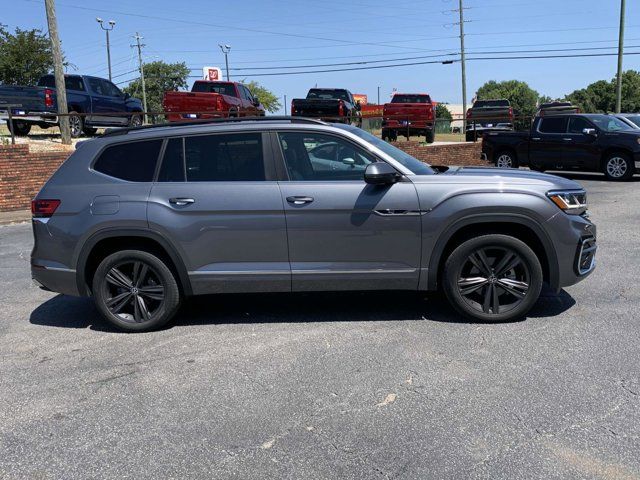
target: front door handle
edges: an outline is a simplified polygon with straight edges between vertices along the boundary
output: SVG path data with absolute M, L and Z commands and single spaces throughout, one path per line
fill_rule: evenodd
M 574 139 L 570 138 L 563 138 L 563 141 L 571 141 Z
M 287 201 L 294 204 L 295 205 L 302 205 L 310 203 L 314 201 L 314 197 L 302 196 L 289 196 L 288 198 L 287 196 Z
M 531 140 L 534 141 L 539 141 L 542 139 L 539 137 L 532 137 Z
M 179 206 L 183 206 L 191 204 L 192 204 L 196 201 L 193 198 L 175 197 L 169 199 L 169 202 L 174 205 Z

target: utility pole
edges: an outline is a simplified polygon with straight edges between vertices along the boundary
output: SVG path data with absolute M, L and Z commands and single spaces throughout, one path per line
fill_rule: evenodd
M 377 89 L 377 105 L 380 105 L 380 86 L 378 86 Z
M 464 11 L 463 0 L 459 0 L 459 17 L 460 33 L 461 55 L 461 65 L 462 87 L 463 113 L 463 132 L 466 132 L 466 117 L 467 105 L 466 82 L 466 72 L 465 55 L 464 32 Z
M 48 24 L 49 35 L 51 43 L 54 65 L 54 71 L 58 112 L 59 125 L 62 143 L 67 145 L 71 144 L 68 110 L 66 98 L 66 89 L 60 43 L 57 26 L 57 21 L 54 0 L 45 0 L 45 5 Z
M 132 47 L 137 47 L 140 73 L 141 79 L 142 92 L 143 100 L 143 111 L 144 109 L 143 118 L 143 123 L 146 123 L 147 106 L 146 95 L 145 79 L 144 74 L 144 68 L 142 58 L 141 49 L 146 45 L 139 43 L 142 38 L 137 31 L 134 37 L 136 40 L 136 45 L 132 45 Z
M 624 46 L 625 13 L 625 0 L 621 0 L 620 20 L 619 35 L 618 60 L 617 69 L 616 94 L 616 113 L 621 113 L 622 87 L 623 52 Z
M 226 81 L 230 81 L 229 65 L 228 60 L 228 55 L 231 49 L 231 46 L 227 44 L 219 44 L 219 46 L 221 50 L 225 57 L 226 71 Z
M 96 20 L 100 25 L 100 26 L 106 33 L 106 46 L 107 50 L 108 72 L 110 82 L 112 79 L 111 60 L 110 55 L 110 42 L 109 33 L 115 27 L 116 22 L 112 20 L 107 21 L 110 28 L 104 26 L 103 21 L 100 17 L 97 17 Z
M 284 98 L 284 104 L 285 116 L 287 116 L 287 96 L 285 93 Z

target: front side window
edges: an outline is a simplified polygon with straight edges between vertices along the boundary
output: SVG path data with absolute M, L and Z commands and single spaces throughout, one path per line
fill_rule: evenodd
M 567 119 L 562 117 L 549 117 L 547 118 L 543 118 L 539 127 L 539 131 L 543 133 L 565 133 L 567 123 Z
M 102 80 L 102 90 L 104 93 L 104 95 L 115 97 L 119 97 L 122 96 L 121 91 L 112 83 L 106 80 Z
M 569 122 L 568 133 L 575 134 L 582 134 L 584 129 L 593 128 L 593 125 L 587 120 L 582 117 L 570 117 Z
M 106 95 L 106 93 L 104 90 L 103 83 L 100 79 L 96 78 L 89 78 L 88 81 L 91 89 L 95 94 L 100 95 Z
M 123 180 L 134 182 L 152 182 L 155 171 L 158 158 L 162 144 L 162 140 L 157 140 L 131 142 L 109 146 L 103 151 L 93 166 L 94 170 L 107 175 Z
M 211 182 L 222 181 L 265 181 L 265 167 L 263 151 L 262 137 L 261 133 L 235 133 L 233 134 L 223 134 L 187 137 L 185 139 L 185 167 L 187 180 L 196 182 L 203 181 Z
M 328 181 L 351 180 L 363 180 L 366 167 L 377 160 L 372 155 L 358 147 L 338 137 L 311 132 L 283 132 L 278 134 L 290 180 L 299 181 Z

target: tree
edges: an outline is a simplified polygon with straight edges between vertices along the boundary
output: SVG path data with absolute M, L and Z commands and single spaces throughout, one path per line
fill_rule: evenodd
M 451 121 L 453 118 L 451 113 L 445 104 L 441 103 L 437 103 L 435 111 L 437 120 L 446 120 Z
M 566 100 L 579 107 L 583 112 L 590 113 L 606 113 L 615 111 L 616 96 L 615 91 L 616 77 L 609 81 L 601 80 L 595 82 L 582 89 L 576 90 L 566 96 Z M 640 110 L 640 72 L 633 70 L 629 70 L 622 73 L 622 112 L 636 112 Z
M 157 112 L 162 111 L 162 103 L 164 92 L 177 90 L 181 88 L 187 88 L 187 81 L 190 71 L 185 62 L 173 63 L 168 63 L 161 61 L 155 61 L 153 62 L 144 64 L 145 84 L 147 104 L 147 110 L 151 112 Z M 142 86 L 140 78 L 137 78 L 122 90 L 135 98 L 142 98 Z
M 16 29 L 14 34 L 10 33 L 4 26 L 0 24 L 0 83 L 11 84 L 32 85 L 36 83 L 40 77 L 52 71 L 53 67 L 53 56 L 51 50 L 51 46 L 48 36 L 38 29 L 26 30 Z
M 256 98 L 258 99 L 265 109 L 267 111 L 271 113 L 275 112 L 279 110 L 281 106 L 279 99 L 274 93 L 258 84 L 256 81 L 251 81 L 247 83 L 243 82 Z
M 508 99 L 516 115 L 521 116 L 533 116 L 537 108 L 537 104 L 540 97 L 539 93 L 531 88 L 526 82 L 515 80 L 511 80 L 498 82 L 491 80 L 479 88 L 476 95 L 479 100 L 498 99 Z

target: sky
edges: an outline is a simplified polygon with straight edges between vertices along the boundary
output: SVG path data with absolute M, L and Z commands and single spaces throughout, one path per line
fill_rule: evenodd
M 304 97 L 310 87 L 339 87 L 365 94 L 375 103 L 379 86 L 381 103 L 387 101 L 394 90 L 411 93 L 426 92 L 436 101 L 457 104 L 462 102 L 459 26 L 458 0 L 184 0 L 180 2 L 165 0 L 56 0 L 60 36 L 65 56 L 76 68 L 68 71 L 107 77 L 106 41 L 96 17 L 117 22 L 110 38 L 113 79 L 121 87 L 137 76 L 137 51 L 132 47 L 136 31 L 142 36 L 144 61 L 184 62 L 193 69 L 190 83 L 202 74 L 202 66 L 224 66 L 224 57 L 218 45 L 222 43 L 232 46 L 229 58 L 232 80 L 255 80 L 289 102 L 293 98 Z M 612 78 L 616 73 L 617 57 L 603 55 L 617 52 L 620 0 L 464 0 L 467 89 L 468 100 L 472 99 L 476 90 L 488 80 L 523 80 L 541 94 L 559 98 L 596 80 Z M 13 28 L 47 30 L 44 0 L 0 0 L 1 23 Z M 625 46 L 627 53 L 640 52 L 640 0 L 627 0 Z M 388 68 L 300 74 L 290 72 L 396 65 L 401 63 L 422 63 Z M 494 57 L 569 55 L 599 54 L 604 56 L 575 58 L 499 59 Z M 640 70 L 640 55 L 626 55 L 623 68 Z M 451 64 L 442 64 L 443 60 L 456 60 Z

